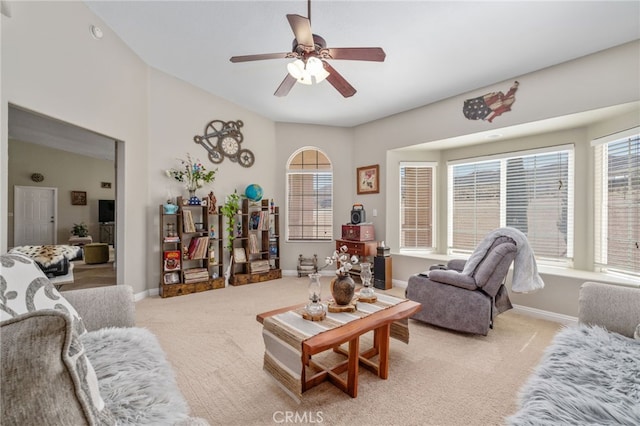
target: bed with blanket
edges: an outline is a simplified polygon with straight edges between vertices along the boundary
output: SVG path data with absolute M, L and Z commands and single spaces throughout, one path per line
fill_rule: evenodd
M 23 254 L 33 259 L 46 275 L 50 278 L 67 275 L 70 271 L 70 262 L 76 260 L 82 260 L 82 248 L 78 246 L 64 245 L 26 245 L 12 248 L 8 253 L 18 253 Z

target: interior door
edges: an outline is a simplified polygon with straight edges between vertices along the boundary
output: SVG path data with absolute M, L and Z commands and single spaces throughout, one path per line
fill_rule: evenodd
M 14 246 L 27 245 L 44 245 L 57 243 L 56 233 L 57 225 L 57 188 L 36 187 L 26 186 L 14 186 Z

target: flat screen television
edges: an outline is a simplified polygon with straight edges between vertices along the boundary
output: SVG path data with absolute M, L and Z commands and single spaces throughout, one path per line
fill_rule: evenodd
M 115 200 L 99 200 L 99 223 L 114 222 L 115 220 Z

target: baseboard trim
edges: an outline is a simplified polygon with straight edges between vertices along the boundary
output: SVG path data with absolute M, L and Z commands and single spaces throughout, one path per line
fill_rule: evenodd
M 147 290 L 144 291 L 139 293 L 135 293 L 134 296 L 134 301 L 137 302 L 151 296 L 158 296 L 159 294 L 159 288 Z
M 542 310 L 535 308 L 519 305 L 512 305 L 515 312 L 550 321 L 560 323 L 564 325 L 576 325 L 578 322 L 578 318 L 576 317 L 566 315 Z

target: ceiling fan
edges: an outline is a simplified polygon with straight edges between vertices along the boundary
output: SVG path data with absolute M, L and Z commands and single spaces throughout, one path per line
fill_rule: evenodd
M 386 54 L 381 47 L 342 48 L 327 48 L 325 40 L 320 36 L 312 33 L 311 26 L 311 0 L 308 0 L 308 18 L 295 14 L 286 14 L 287 19 L 295 36 L 292 52 L 248 55 L 231 57 L 230 61 L 234 63 L 270 59 L 287 58 L 296 59 L 287 66 L 289 72 L 273 95 L 281 97 L 286 96 L 295 84 L 297 82 L 304 84 L 318 83 L 325 79 L 345 97 L 351 97 L 356 93 L 356 89 L 326 61 L 330 59 L 339 60 L 354 60 L 384 62 Z

